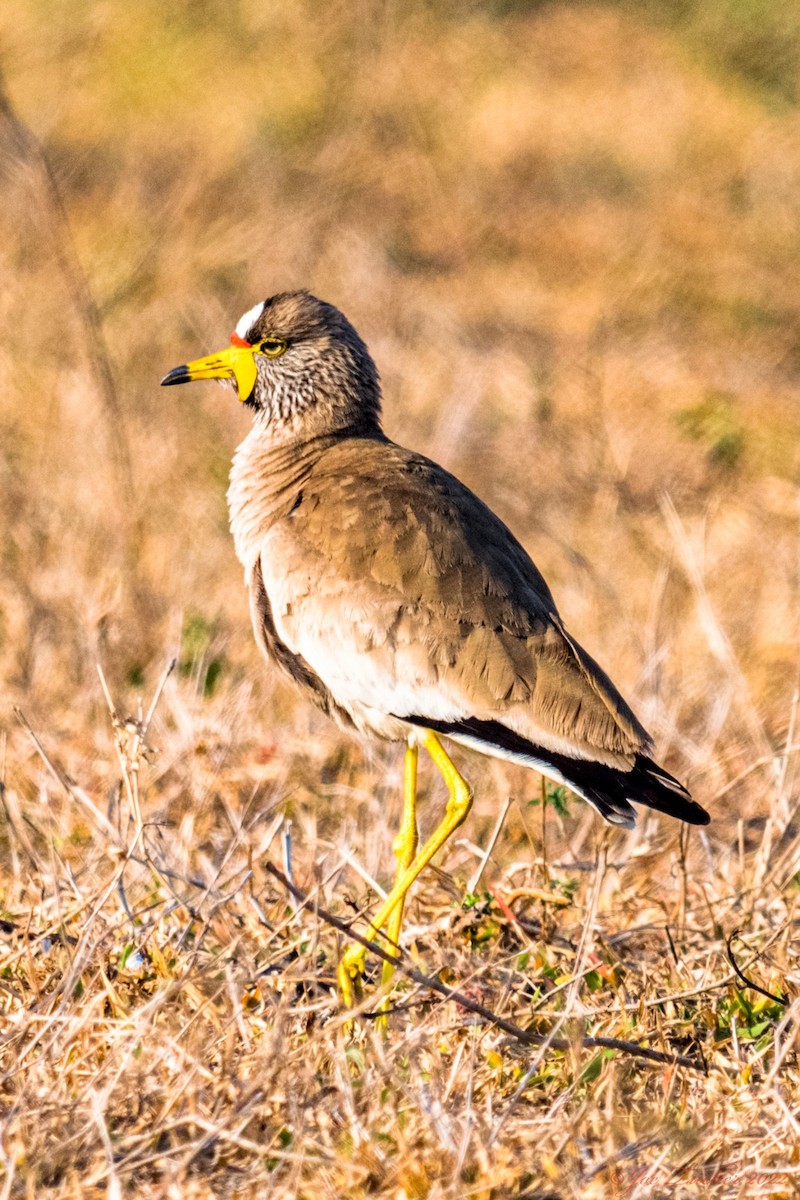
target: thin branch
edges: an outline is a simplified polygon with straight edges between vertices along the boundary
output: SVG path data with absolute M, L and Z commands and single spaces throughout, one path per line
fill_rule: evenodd
M 513 802 L 513 797 L 507 795 L 485 850 L 467 886 L 468 892 L 475 893 L 488 861 L 493 851 L 501 831 L 510 807 Z
M 788 998 L 784 997 L 780 997 L 770 992 L 748 978 L 740 968 L 735 959 L 732 949 L 732 943 L 739 935 L 740 931 L 738 929 L 733 931 L 727 939 L 726 944 L 726 956 L 736 975 L 748 988 L 757 992 L 775 1002 L 785 1006 L 789 1004 Z
M 173 657 L 167 665 L 159 681 L 146 715 L 142 724 L 142 739 L 146 736 L 153 718 L 162 693 L 170 676 L 174 670 L 177 664 L 177 658 Z
M 343 933 L 383 961 L 389 963 L 399 972 L 419 985 L 437 993 L 445 999 L 474 1014 L 524 1044 L 536 1046 L 548 1045 L 555 1050 L 568 1051 L 577 1045 L 589 1049 L 604 1049 L 613 1050 L 662 1065 L 676 1065 L 708 1074 L 708 1064 L 687 1056 L 657 1051 L 633 1042 L 615 1038 L 596 1036 L 585 1036 L 572 1040 L 563 1038 L 551 1039 L 546 1035 L 538 1034 L 512 1023 L 478 1002 L 407 964 L 400 955 L 392 955 L 376 943 L 360 935 L 347 923 L 324 909 L 298 888 L 271 862 L 267 861 L 264 868 L 304 907 L 312 903 L 314 913 L 327 924 Z
M 18 706 L 14 706 L 13 711 L 30 738 L 36 750 L 52 776 L 63 788 L 69 797 L 82 805 L 92 816 L 94 820 L 111 839 L 117 852 L 122 851 L 116 829 L 101 810 L 97 807 L 85 791 L 73 782 L 66 773 L 48 754 L 41 741 L 23 712 Z

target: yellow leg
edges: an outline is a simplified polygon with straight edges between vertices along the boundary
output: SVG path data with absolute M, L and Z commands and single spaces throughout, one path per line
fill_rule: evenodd
M 398 876 L 392 889 L 370 922 L 367 936 L 374 939 L 396 911 L 400 914 L 387 929 L 387 934 L 396 944 L 405 896 L 413 882 L 466 817 L 472 804 L 472 792 L 445 750 L 435 733 L 426 729 L 418 736 L 448 786 L 449 797 L 444 817 L 433 833 L 406 867 L 399 863 Z M 338 970 L 339 982 L 345 1004 L 352 1005 L 355 999 L 355 986 L 363 972 L 366 950 L 358 944 L 352 944 L 343 954 Z M 402 845 L 403 833 L 407 834 L 408 798 L 407 792 L 403 826 L 398 842 Z M 409 758 L 406 759 L 406 784 L 408 788 Z
M 406 750 L 404 780 L 404 802 L 402 824 L 393 846 L 397 862 L 396 885 L 413 862 L 418 842 L 416 815 L 416 797 L 418 754 L 416 735 L 412 733 Z M 391 953 L 396 953 L 401 931 L 405 896 L 403 897 L 388 919 L 384 930 L 386 937 L 385 948 Z M 391 964 L 384 962 L 382 973 L 382 984 L 386 984 L 394 973 L 394 969 Z

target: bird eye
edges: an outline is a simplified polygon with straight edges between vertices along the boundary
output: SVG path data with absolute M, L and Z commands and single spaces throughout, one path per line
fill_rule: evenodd
M 288 343 L 281 339 L 267 338 L 262 341 L 258 347 L 258 351 L 268 357 L 275 358 L 281 355 L 286 351 Z

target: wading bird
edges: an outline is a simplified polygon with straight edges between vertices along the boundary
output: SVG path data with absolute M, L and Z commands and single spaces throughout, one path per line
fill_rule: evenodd
M 304 291 L 274 295 L 242 316 L 226 350 L 173 369 L 162 381 L 165 386 L 206 379 L 229 379 L 253 416 L 253 427 L 234 455 L 228 496 L 232 532 L 249 591 L 255 636 L 264 653 L 339 725 L 406 744 L 403 822 L 394 846 L 398 864 L 395 884 L 371 920 L 371 936 L 383 932 L 390 944 L 398 944 L 405 898 L 412 883 L 469 813 L 473 793 L 443 745 L 440 737 L 531 767 L 575 792 L 612 824 L 631 827 L 636 820 L 631 801 L 698 825 L 710 819 L 679 782 L 652 759 L 652 740 L 611 681 L 564 627 L 546 582 L 523 547 L 495 514 L 460 481 L 434 462 L 394 443 L 382 432 L 379 376 L 364 341 L 340 311 Z M 443 819 L 420 849 L 417 844 L 416 787 L 418 744 L 424 747 L 443 777 L 450 794 Z M 364 948 L 352 944 L 340 961 L 339 980 L 346 1003 L 353 1003 L 364 968 Z

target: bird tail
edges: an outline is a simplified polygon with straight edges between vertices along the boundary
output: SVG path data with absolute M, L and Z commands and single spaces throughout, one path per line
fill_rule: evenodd
M 635 826 L 636 813 L 630 802 L 648 807 L 690 824 L 704 825 L 709 823 L 709 814 L 693 800 L 687 789 L 675 778 L 646 755 L 636 754 L 633 765 L 627 770 L 586 759 L 575 758 L 539 746 L 497 721 L 472 718 L 455 722 L 440 721 L 413 716 L 403 718 L 411 724 L 433 730 L 480 751 L 530 766 L 546 776 L 565 785 L 592 805 L 608 823 L 629 827 Z

